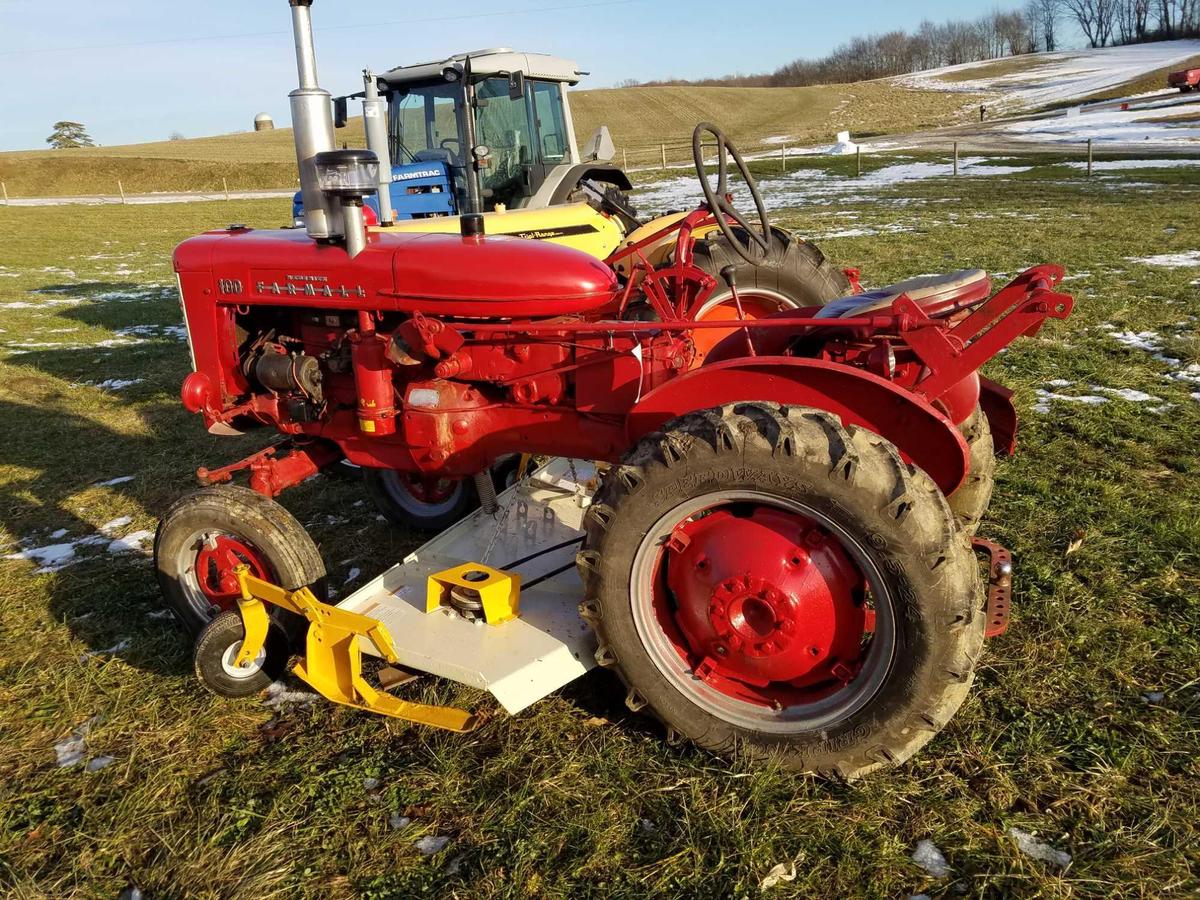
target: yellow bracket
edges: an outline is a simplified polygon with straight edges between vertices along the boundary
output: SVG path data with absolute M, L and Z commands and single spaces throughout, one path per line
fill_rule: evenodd
M 305 658 L 295 666 L 293 672 L 328 700 L 362 710 L 457 732 L 470 731 L 477 725 L 477 716 L 462 709 L 434 706 L 404 701 L 370 685 L 362 675 L 362 653 L 358 639 L 365 636 L 388 663 L 398 664 L 397 651 L 386 626 L 378 620 L 320 602 L 306 587 L 292 592 L 251 575 L 246 565 L 236 570 L 242 595 L 239 603 L 246 634 L 237 662 L 253 660 L 263 647 L 268 625 L 268 618 L 264 604 L 274 605 L 303 616 L 309 621 Z
M 482 603 L 484 618 L 487 624 L 494 625 L 516 618 L 519 614 L 519 604 L 521 579 L 519 575 L 509 573 L 478 563 L 466 563 L 459 566 L 430 575 L 427 580 L 427 613 L 433 612 L 447 604 L 449 592 L 456 587 L 478 592 Z

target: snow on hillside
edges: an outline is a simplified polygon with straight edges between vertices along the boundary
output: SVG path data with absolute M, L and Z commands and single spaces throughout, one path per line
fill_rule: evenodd
M 1161 146 L 1194 145 L 1200 138 L 1200 123 L 1196 119 L 1200 104 L 1195 94 L 1183 94 L 1149 102 L 1129 102 L 1126 110 L 1113 103 L 1071 109 L 1035 118 L 1020 118 L 1007 122 L 998 122 L 992 128 L 1014 140 L 1044 143 L 1079 143 L 1090 139 L 1099 144 L 1129 144 L 1149 142 Z M 1178 117 L 1178 122 L 1169 121 Z
M 1200 53 L 1200 40 L 1176 40 L 1128 46 L 1034 54 L 1022 57 L 978 62 L 930 70 L 896 78 L 895 82 L 904 86 L 927 90 L 999 94 L 1005 106 L 1036 107 L 1086 97 L 1136 79 L 1149 72 L 1179 64 Z M 1020 70 L 994 76 L 957 80 L 970 71 L 1006 63 L 1023 64 Z M 955 80 L 944 80 L 949 75 L 956 76 Z

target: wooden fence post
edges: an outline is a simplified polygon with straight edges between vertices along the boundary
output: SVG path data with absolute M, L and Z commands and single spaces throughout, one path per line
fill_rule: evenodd
M 959 145 L 957 141 L 953 145 L 953 175 L 958 177 L 959 171 Z
M 229 187 L 228 189 L 227 179 L 223 177 L 223 183 L 225 198 L 227 202 L 230 200 Z
M 4 205 L 9 205 L 9 200 L 7 192 L 6 186 L 4 182 L 0 181 L 0 191 L 3 195 Z
M 856 173 L 857 177 L 861 177 L 862 173 L 862 154 L 861 145 L 856 146 Z
M 660 144 L 661 157 L 662 169 L 666 170 L 667 166 L 667 159 L 666 154 L 665 143 Z
M 122 183 L 120 179 L 118 179 L 118 188 L 121 200 L 122 205 L 126 204 L 126 199 Z
M 781 149 L 781 172 L 786 172 L 786 144 Z
M 628 172 L 628 168 L 627 150 L 624 148 L 622 148 L 623 170 Z
M 1093 141 L 1089 138 L 1087 142 L 1087 176 L 1088 178 L 1092 177 L 1093 171 Z

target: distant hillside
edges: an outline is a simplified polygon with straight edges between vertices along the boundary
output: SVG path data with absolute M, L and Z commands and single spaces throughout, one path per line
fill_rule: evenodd
M 902 133 L 968 120 L 979 102 L 1000 103 L 1013 110 L 1153 88 L 1162 71 L 1200 54 L 1199 41 L 1177 41 L 1097 50 L 1025 55 L 999 61 L 934 70 L 904 77 L 840 85 L 771 88 L 740 87 L 654 86 L 572 91 L 571 96 L 577 134 L 582 143 L 601 123 L 609 125 L 621 160 L 625 155 L 631 168 L 652 167 L 661 163 L 660 143 L 668 145 L 668 161 L 681 162 L 691 157 L 688 142 L 697 121 L 717 122 L 744 149 L 832 143 L 836 131 L 847 130 L 860 137 Z M 0 154 L 0 176 L 11 196 L 116 193 L 118 179 L 127 192 L 212 190 L 285 187 L 296 183 L 290 128 L 170 141 L 63 151 L 39 150 Z M 361 144 L 361 120 L 354 120 L 337 136 L 352 145 Z

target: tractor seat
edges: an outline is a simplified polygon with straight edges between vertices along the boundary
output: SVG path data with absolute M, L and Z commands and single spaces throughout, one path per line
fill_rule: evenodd
M 925 309 L 953 302 L 969 302 L 986 298 L 990 291 L 991 284 L 986 272 L 980 269 L 966 269 L 947 274 L 919 276 L 882 288 L 834 300 L 820 309 L 814 318 L 851 318 L 886 310 L 900 296 L 905 295 Z

